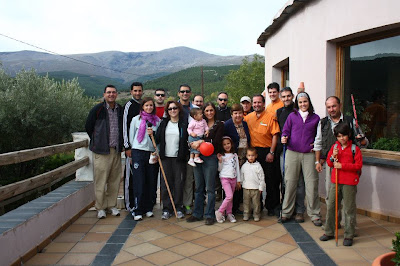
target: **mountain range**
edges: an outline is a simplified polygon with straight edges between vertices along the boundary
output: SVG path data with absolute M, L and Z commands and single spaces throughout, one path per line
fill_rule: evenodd
M 176 47 L 159 51 L 145 52 L 128 52 L 110 51 L 95 53 L 67 55 L 58 55 L 47 53 L 32 51 L 4 52 L 0 52 L 0 61 L 7 73 L 13 75 L 23 68 L 28 69 L 35 68 L 37 73 L 42 73 L 64 71 L 87 75 L 102 76 L 120 80 L 123 83 L 127 83 L 133 80 L 140 81 L 144 81 L 167 75 L 188 68 L 198 66 L 215 66 L 240 65 L 245 56 L 220 56 L 207 53 L 187 47 Z

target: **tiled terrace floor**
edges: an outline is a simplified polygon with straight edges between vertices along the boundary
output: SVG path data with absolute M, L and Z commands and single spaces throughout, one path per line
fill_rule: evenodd
M 160 205 L 156 205 L 154 218 L 147 218 L 136 224 L 113 261 L 112 265 L 265 265 L 311 265 L 310 261 L 283 226 L 277 223 L 275 217 L 265 217 L 259 222 L 244 222 L 239 215 L 237 224 L 227 222 L 206 227 L 203 222 L 188 223 L 184 220 L 178 221 L 173 217 L 166 221 L 160 219 L 161 213 Z M 28 261 L 26 265 L 86 265 L 91 264 L 115 231 L 128 214 L 123 210 L 120 217 L 109 216 L 105 219 L 100 220 L 96 218 L 96 211 L 89 210 L 62 233 L 40 253 Z M 374 258 L 381 254 L 390 251 L 391 241 L 394 237 L 394 232 L 400 231 L 400 225 L 373 219 L 358 214 L 358 235 L 352 247 L 342 247 L 343 230 L 339 230 L 339 247 L 335 246 L 334 240 L 322 242 L 317 239 L 323 234 L 322 229 L 314 226 L 308 219 L 302 226 L 305 230 L 337 265 L 370 265 Z M 134 225 L 129 216 L 126 221 Z

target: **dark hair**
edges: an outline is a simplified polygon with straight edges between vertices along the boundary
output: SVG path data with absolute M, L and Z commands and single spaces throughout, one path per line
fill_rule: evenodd
M 255 154 L 257 154 L 257 150 L 253 147 L 249 147 L 246 149 L 246 153 L 250 151 L 251 152 L 255 152 Z
M 223 91 L 220 91 L 217 96 L 217 97 L 222 94 L 226 94 L 227 96 L 228 97 L 229 97 L 227 92 Z
M 104 89 L 104 93 L 105 93 L 107 88 L 113 88 L 117 91 L 116 87 L 113 85 L 110 84 L 106 85 Z
M 343 122 L 343 121 L 339 123 L 338 124 L 334 129 L 334 136 L 337 137 L 339 133 L 340 134 L 351 137 L 351 132 L 350 127 L 347 122 Z
M 228 136 L 223 136 L 222 139 L 221 144 L 222 148 L 221 151 L 222 149 L 221 154 L 224 155 L 225 155 L 225 150 L 223 148 L 223 144 L 222 144 L 225 139 L 230 141 L 231 145 L 231 150 L 230 148 L 229 153 L 234 153 L 235 151 L 235 144 L 234 144 L 232 139 Z
M 163 88 L 159 88 L 155 90 L 154 93 L 155 95 L 157 91 L 163 91 L 165 94 L 165 89 Z
M 267 86 L 268 92 L 270 88 L 271 89 L 276 89 L 278 93 L 280 88 L 280 87 L 278 83 L 274 82 L 271 83 Z
M 236 103 L 232 105 L 231 108 L 231 112 L 230 110 L 231 115 L 232 115 L 234 111 L 239 111 L 243 112 L 243 108 L 242 105 L 238 104 L 237 105 Z
M 205 119 L 207 122 L 207 118 L 205 118 L 204 113 L 204 112 L 206 108 L 206 107 L 211 106 L 214 110 L 215 115 L 214 113 L 214 118 L 216 121 L 216 108 L 214 104 L 215 103 L 209 102 L 208 102 L 204 104 L 202 108 L 203 116 Z
M 183 87 L 188 87 L 191 92 L 191 87 L 187 84 L 183 84 L 179 86 L 178 91 L 180 91 L 180 88 Z
M 153 103 L 153 108 L 154 106 L 152 113 L 150 114 L 155 114 L 156 112 L 155 103 L 153 98 L 149 97 L 145 97 L 145 99 L 144 97 L 140 106 L 140 110 L 143 110 L 143 106 L 146 105 L 144 104 L 150 101 Z
M 193 107 L 195 108 L 191 108 L 190 111 L 190 116 L 193 118 L 195 118 L 193 117 L 199 113 L 202 113 L 202 110 L 199 108 Z
M 296 97 L 295 103 L 294 106 L 295 109 L 299 110 L 298 101 L 299 96 L 298 98 L 298 96 L 303 93 L 307 95 L 307 98 L 309 102 L 309 107 L 307 111 L 310 113 L 308 114 L 314 113 L 314 109 L 309 95 L 307 94 L 309 93 L 303 92 L 301 93 L 299 93 Z
M 283 92 L 290 92 L 292 96 L 293 94 L 292 89 L 289 87 L 285 87 L 280 90 L 280 94 Z
M 261 97 L 262 98 L 262 102 L 265 103 L 265 97 L 263 95 L 259 94 L 255 94 L 254 93 L 253 98 L 256 97 Z
M 193 99 L 198 96 L 202 97 L 204 101 L 204 97 L 200 94 L 195 94 L 197 95 L 194 95 Z
M 169 105 L 173 103 L 178 107 L 179 115 L 179 119 L 182 119 L 184 114 L 182 104 L 176 101 L 168 101 L 165 105 L 165 109 L 164 107 L 165 113 L 167 118 L 170 119 L 170 116 L 168 112 Z
M 130 87 L 130 90 L 133 90 L 133 87 L 136 86 L 140 86 L 142 89 L 143 91 L 143 84 L 140 82 L 133 82 Z
M 336 99 L 336 100 L 339 105 L 341 101 L 339 100 L 341 99 L 336 96 L 330 96 L 326 98 L 325 103 L 330 99 L 332 99 L 330 98 Z

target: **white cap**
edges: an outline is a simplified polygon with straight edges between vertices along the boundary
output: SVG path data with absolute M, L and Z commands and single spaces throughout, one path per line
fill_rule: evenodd
M 249 101 L 247 102 L 251 103 L 251 101 L 250 97 L 246 96 L 244 96 L 240 99 L 240 103 L 242 103 L 244 101 Z

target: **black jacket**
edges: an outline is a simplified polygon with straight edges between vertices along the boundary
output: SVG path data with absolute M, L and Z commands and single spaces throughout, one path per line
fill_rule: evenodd
M 228 119 L 224 124 L 224 135 L 230 137 L 235 145 L 235 152 L 239 151 L 238 150 L 238 149 L 240 138 L 237 132 L 237 130 L 234 123 L 232 119 Z M 252 146 L 250 144 L 250 136 L 248 126 L 246 122 L 242 120 L 242 124 L 247 138 L 248 146 L 248 147 Z
M 89 149 L 93 152 L 99 154 L 110 154 L 109 139 L 109 131 L 110 133 L 108 115 L 106 104 L 105 100 L 103 103 L 98 104 L 91 109 L 87 118 L 85 126 L 87 132 L 90 138 L 90 142 Z M 123 133 L 122 124 L 122 119 L 123 111 L 121 105 L 116 104 L 118 115 L 119 141 L 118 140 L 117 152 L 122 152 L 122 131 Z
M 187 128 L 188 126 L 187 119 L 183 118 L 180 118 L 178 123 L 179 135 L 180 135 L 178 151 L 177 159 L 180 161 L 186 161 L 189 154 L 188 142 L 188 135 Z M 165 133 L 166 127 L 168 123 L 171 120 L 168 118 L 163 118 L 157 130 L 156 135 L 156 141 L 159 145 L 159 155 L 161 159 L 165 159 Z

